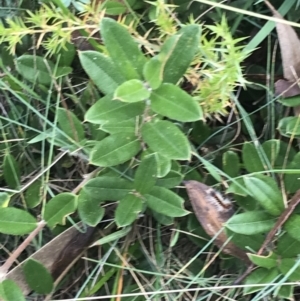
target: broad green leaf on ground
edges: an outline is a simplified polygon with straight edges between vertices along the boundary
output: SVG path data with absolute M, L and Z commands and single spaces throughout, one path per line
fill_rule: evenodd
M 77 206 L 77 196 L 71 193 L 61 193 L 54 197 L 50 200 L 48 202 L 45 206 L 44 215 L 44 219 L 47 223 L 47 224 L 50 228 L 54 228 L 57 224 L 61 224 L 64 225 L 66 217 L 71 214 L 76 210 Z
M 180 160 L 189 160 L 191 155 L 191 150 L 189 142 L 184 134 L 180 130 L 176 125 L 169 121 L 156 121 L 152 122 L 149 122 L 143 125 L 142 130 L 142 137 L 143 139 L 153 151 L 157 152 L 169 159 Z
M 265 170 L 264 167 L 263 162 L 262 164 L 259 154 L 258 156 L 258 151 L 254 145 L 253 143 L 245 143 L 243 144 L 242 153 L 242 157 L 244 165 L 248 172 L 252 173 L 253 172 L 263 171 Z
M 277 297 L 282 298 L 286 300 L 292 300 L 294 296 L 293 292 L 294 288 L 294 285 L 288 285 L 284 284 L 276 288 L 275 293 L 274 291 L 274 296 Z
M 26 260 L 22 267 L 25 278 L 27 283 L 31 289 L 40 294 L 50 294 L 53 288 L 53 279 L 50 273 L 45 266 L 40 263 L 39 261 L 29 258 L 30 259 Z
M 16 61 L 16 68 L 19 73 L 27 80 L 33 83 L 38 83 L 49 86 L 52 83 L 53 79 L 51 75 L 54 71 L 54 64 L 50 61 L 47 60 L 43 57 L 38 56 L 34 55 L 21 55 Z
M 154 56 L 156 57 L 152 57 L 145 65 L 143 70 L 143 74 L 145 79 L 152 89 L 156 89 L 162 84 L 163 76 L 162 63 L 159 59 L 158 56 Z
M 112 122 L 110 123 L 116 122 L 125 121 L 133 118 L 139 115 L 143 114 L 145 107 L 145 102 L 131 103 L 126 103 L 116 100 L 112 100 L 112 96 L 107 95 L 99 100 L 86 112 L 85 117 L 85 121 L 97 124 L 103 124 L 107 122 Z
M 284 225 L 284 228 L 290 236 L 298 241 L 300 241 L 300 215 L 296 214 L 292 214 L 294 215 L 291 215 Z
M 271 254 L 267 256 L 263 256 L 249 253 L 249 257 L 251 261 L 252 262 L 257 266 L 269 269 L 277 266 L 277 260 L 278 260 L 277 256 L 272 253 Z
M 253 235 L 261 233 L 265 233 L 271 230 L 275 223 L 275 218 L 262 211 L 251 211 L 235 215 L 229 219 L 225 226 L 233 232 L 246 235 Z
M 122 178 L 110 176 L 101 176 L 90 180 L 86 183 L 82 190 L 86 193 L 87 196 L 94 199 L 98 199 L 98 202 L 105 201 L 118 201 L 125 197 L 128 193 L 132 191 L 134 188 L 133 182 L 127 180 Z
M 244 250 L 249 252 L 249 250 L 253 250 L 254 252 L 259 250 L 265 239 L 265 235 L 263 234 L 247 235 L 235 233 L 228 229 L 228 228 L 224 228 L 227 237 L 230 237 L 232 243 Z
M 173 192 L 163 187 L 159 187 L 157 186 L 152 189 L 149 193 L 145 195 L 146 203 L 149 208 L 161 214 L 171 217 L 178 217 L 187 215 L 189 212 L 184 209 L 183 206 L 184 200 Z
M 155 153 L 157 164 L 157 176 L 159 177 L 163 177 L 167 175 L 171 169 L 171 160 L 163 155 L 164 154 L 159 153 Z
M 207 160 L 203 157 L 199 157 L 199 159 L 204 166 L 212 177 L 218 182 L 221 182 L 222 180 L 220 174 L 220 170 L 208 160 Z
M 161 214 L 157 212 L 153 211 L 152 214 L 155 220 L 160 224 L 166 226 L 174 225 L 174 217 L 167 216 L 163 214 Z
M 244 289 L 244 294 L 249 294 L 258 291 L 260 291 L 265 287 L 261 286 L 255 286 L 255 284 L 265 284 L 267 288 L 270 282 L 272 284 L 279 275 L 279 272 L 277 268 L 268 269 L 264 268 L 259 268 L 255 270 L 246 278 L 246 279 L 244 283 L 247 285 Z
M 90 157 L 90 164 L 98 166 L 106 167 L 113 166 L 123 163 L 129 160 L 135 156 L 139 152 L 141 148 L 141 144 L 139 140 L 135 135 L 123 133 L 111 135 L 98 142 L 95 145 L 91 152 Z
M 286 276 L 288 276 L 288 280 L 291 281 L 299 281 L 300 279 L 300 268 L 299 259 L 298 262 L 293 258 L 284 258 L 279 261 L 279 270 Z
M 26 301 L 25 297 L 24 297 L 22 292 L 18 285 L 13 281 L 8 279 L 5 280 L 1 282 L 0 283 L 0 299 L 3 301 Z
M 82 188 L 78 196 L 78 213 L 82 222 L 92 227 L 94 227 L 101 221 L 103 217 L 105 212 L 104 208 L 100 206 L 101 201 L 96 193 L 87 193 L 87 189 Z
M 148 99 L 150 95 L 150 90 L 146 88 L 144 83 L 141 81 L 136 79 L 132 79 L 132 80 L 127 81 L 120 85 L 115 91 L 114 95 L 114 99 L 117 99 L 124 102 L 128 102 L 129 103 L 142 101 Z
M 197 52 L 199 47 L 200 33 L 200 26 L 195 24 L 184 26 L 178 33 L 168 38 L 164 43 L 158 56 L 160 61 L 162 62 L 163 74 L 163 82 L 176 84 L 184 74 L 190 65 L 193 60 L 195 55 Z
M 199 104 L 187 93 L 179 87 L 172 84 L 164 83 L 157 89 L 152 92 L 150 97 L 152 110 L 157 113 L 172 119 L 183 122 L 190 122 L 199 120 L 203 117 L 201 108 Z
M 40 203 L 42 200 L 42 191 L 41 193 L 42 186 L 42 182 L 40 181 L 35 181 L 35 182 L 31 184 L 27 190 L 25 192 L 25 200 L 26 204 L 29 208 L 33 208 L 40 204 Z
M 252 176 L 252 177 L 248 176 L 244 177 L 244 181 L 247 189 L 251 194 L 253 198 L 257 200 L 261 206 L 269 213 L 272 215 L 277 216 L 281 214 L 285 208 L 282 195 L 280 190 L 277 184 L 273 178 L 263 175 Z
M 67 135 L 75 141 L 78 142 L 82 141 L 84 138 L 84 129 L 82 124 L 73 112 L 70 111 L 63 108 L 58 108 L 56 111 L 57 117 L 57 121 L 60 129 Z
M 166 175 L 167 176 L 157 179 L 156 185 L 159 186 L 161 186 L 167 188 L 172 188 L 180 184 L 181 183 L 183 179 L 183 175 L 179 172 L 172 170 Z
M 286 136 L 284 137 L 289 137 L 293 135 L 298 136 L 300 135 L 300 119 L 297 117 L 285 117 L 281 119 L 280 118 L 278 125 L 278 129 L 281 135 Z
M 299 95 L 295 96 L 286 98 L 282 98 L 278 100 L 281 104 L 288 107 L 292 107 L 299 106 L 300 104 L 300 96 Z M 297 90 L 299 90 L 299 87 L 297 83 L 296 88 L 297 86 Z
M 135 118 L 127 120 L 116 122 L 115 121 L 111 122 L 106 122 L 105 124 L 101 125 L 101 130 L 103 130 L 105 132 L 112 134 L 123 133 L 134 134 L 136 131 L 137 122 Z
M 0 208 L 6 208 L 8 206 L 10 199 L 10 195 L 8 193 L 4 192 L 0 192 Z
M 118 68 L 119 72 L 128 80 L 133 79 L 141 79 L 143 67 L 146 62 L 146 58 L 142 52 L 139 48 L 137 43 L 130 34 L 127 28 L 110 18 L 103 18 L 100 27 L 101 35 L 104 41 L 104 44 L 110 55 L 114 63 Z
M 18 189 L 20 185 L 20 168 L 18 163 L 13 155 L 9 153 L 6 153 L 4 158 L 3 165 L 3 173 L 4 179 L 8 186 L 13 189 Z
M 107 243 L 114 242 L 126 236 L 132 229 L 132 227 L 130 226 L 126 227 L 125 227 L 120 230 L 115 232 L 111 234 L 109 234 L 95 242 L 92 246 L 96 246 L 100 245 L 101 246 Z
M 262 147 L 272 167 L 273 166 L 274 166 L 280 150 L 280 140 L 274 139 L 270 139 L 272 140 L 265 141 L 262 145 Z
M 134 186 L 137 191 L 142 194 L 148 193 L 154 186 L 157 178 L 157 165 L 156 158 L 155 154 L 151 154 L 149 155 L 144 157 L 141 162 L 136 171 L 134 179 Z
M 0 232 L 4 234 L 15 235 L 22 235 L 27 234 L 33 231 L 37 226 L 37 222 L 35 218 L 30 214 L 27 212 L 23 210 L 11 207 L 7 207 L 5 208 L 0 208 Z
M 286 167 L 286 168 L 294 171 L 295 172 L 291 173 L 284 174 L 284 186 L 287 192 L 290 193 L 295 193 L 299 188 L 300 190 L 300 181 L 299 177 L 300 171 L 300 153 L 297 153 L 294 157 L 291 162 L 290 161 Z
M 127 226 L 133 223 L 137 218 L 143 207 L 143 201 L 141 197 L 141 196 L 136 195 L 132 194 L 127 194 L 124 198 L 120 200 L 117 208 L 115 214 L 115 220 L 118 227 L 122 227 Z
M 223 170 L 228 176 L 233 178 L 238 176 L 239 175 L 240 165 L 240 161 L 239 157 L 236 152 L 230 151 L 228 151 L 223 154 L 222 159 Z
M 290 258 L 295 257 L 299 254 L 300 246 L 300 239 L 296 239 L 291 236 L 287 233 L 284 234 L 284 235 L 280 237 L 277 243 L 276 252 L 278 254 L 282 257 L 286 258 Z M 300 235 L 296 236 L 299 237 L 300 237 Z
M 83 68 L 90 78 L 101 91 L 106 94 L 113 94 L 117 87 L 125 81 L 124 77 L 121 75 L 117 67 L 110 58 L 96 51 L 85 51 L 83 52 L 79 52 L 79 57 L 81 64 Z
M 125 6 L 129 4 L 127 3 L 129 2 L 120 3 L 122 2 L 112 1 L 104 1 L 101 6 L 101 9 L 105 9 L 105 13 L 108 15 L 120 15 L 126 13 L 127 9 L 127 7 Z M 125 5 L 125 3 L 127 4 Z

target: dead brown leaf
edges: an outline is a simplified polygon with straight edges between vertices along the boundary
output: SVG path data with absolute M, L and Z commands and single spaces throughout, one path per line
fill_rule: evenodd
M 6 279 L 12 280 L 17 283 L 24 295 L 28 295 L 31 290 L 27 284 L 22 271 L 22 265 L 30 258 L 37 260 L 45 266 L 51 273 L 55 279 L 77 258 L 91 242 L 96 229 L 89 227 L 85 233 L 78 231 L 82 223 L 79 223 L 75 226 L 71 227 L 59 235 L 57 236 L 27 259 L 22 262 L 16 267 L 8 273 L 7 272 Z
M 292 26 L 280 22 L 276 22 L 276 27 L 281 53 L 283 73 L 285 80 L 280 80 L 275 83 L 275 91 L 276 95 L 281 95 L 285 98 L 294 96 L 300 94 L 300 89 L 297 83 L 298 79 L 300 76 L 300 41 L 298 37 L 296 32 Z M 284 19 L 271 4 L 269 1 L 265 0 L 265 4 L 269 7 L 274 17 L 279 19 L 284 20 Z
M 228 200 L 224 200 L 220 194 L 210 187 L 202 183 L 195 181 L 185 181 L 185 185 L 194 211 L 197 218 L 208 235 L 212 237 L 215 237 L 214 242 L 224 252 L 239 258 L 245 262 L 250 263 L 246 252 L 239 248 L 231 242 L 229 241 L 224 229 L 224 225 L 234 213 L 231 205 Z

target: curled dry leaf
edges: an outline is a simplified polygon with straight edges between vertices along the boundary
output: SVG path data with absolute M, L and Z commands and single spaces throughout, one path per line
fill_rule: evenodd
M 18 284 L 24 295 L 28 295 L 31 291 L 23 275 L 22 266 L 29 258 L 35 259 L 44 265 L 51 273 L 54 279 L 58 278 L 75 260 L 79 258 L 81 254 L 89 245 L 92 241 L 96 228 L 88 227 L 85 233 L 79 232 L 78 229 L 81 225 L 79 222 L 76 226 L 71 227 L 53 239 L 27 259 L 22 262 L 6 275 L 6 279 L 12 280 Z
M 214 239 L 214 243 L 220 248 L 222 248 L 223 252 L 232 255 L 241 259 L 246 263 L 250 263 L 248 257 L 244 251 L 229 241 L 227 236 L 223 228 L 223 224 L 227 222 L 234 213 L 231 202 L 221 196 L 221 194 L 205 184 L 195 181 L 186 181 L 185 184 L 188 194 L 190 200 L 196 216 L 204 229 L 209 236 L 214 237 L 219 233 L 219 235 Z
M 294 96 L 300 94 L 299 82 L 300 72 L 300 41 L 295 30 L 294 30 L 292 26 L 278 22 L 277 21 L 276 26 L 281 53 L 283 73 L 285 80 L 280 80 L 275 83 L 275 91 L 276 95 L 280 95 L 285 98 Z M 265 0 L 265 4 L 269 7 L 274 17 L 278 18 L 279 20 L 283 20 L 283 18 L 270 3 L 269 1 Z

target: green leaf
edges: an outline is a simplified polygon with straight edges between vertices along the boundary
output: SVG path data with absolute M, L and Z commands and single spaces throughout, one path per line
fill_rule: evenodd
M 98 52 L 94 51 L 85 51 L 83 52 L 79 52 L 79 57 L 81 64 L 85 71 L 93 81 L 99 89 L 101 91 L 106 94 L 113 94 L 117 87 L 125 81 L 124 77 L 121 75 L 117 67 L 110 58 Z
M 8 205 L 10 200 L 10 196 L 9 194 L 4 192 L 0 192 L 0 208 L 6 208 Z
M 96 178 L 89 180 L 83 188 L 85 194 L 89 197 L 94 199 L 98 199 L 98 202 L 111 200 L 112 201 L 118 201 L 125 197 L 126 195 L 134 189 L 133 183 L 127 180 L 121 178 L 105 176 L 101 176 Z
M 253 235 L 270 231 L 274 225 L 275 221 L 273 217 L 266 213 L 261 211 L 252 211 L 234 215 L 229 219 L 225 226 L 230 230 L 236 233 L 247 235 Z
M 77 196 L 71 193 L 61 193 L 49 200 L 45 207 L 44 215 L 44 219 L 47 223 L 47 224 L 50 228 L 54 228 L 56 224 L 60 224 L 64 225 L 66 216 L 70 215 L 71 214 L 76 210 L 77 206 Z
M 142 130 L 142 137 L 143 139 L 153 151 L 157 152 L 169 159 L 180 160 L 189 160 L 191 155 L 191 150 L 190 145 L 185 135 L 174 124 L 169 121 L 157 121 L 155 122 L 149 122 L 143 125 Z
M 244 180 L 247 190 L 251 192 L 252 197 L 257 200 L 260 204 L 266 211 L 272 215 L 277 216 L 281 214 L 284 209 L 284 204 L 281 192 L 273 178 L 262 175 L 258 175 L 254 177 L 244 177 Z
M 116 210 L 115 215 L 115 220 L 118 227 L 122 227 L 127 226 L 133 223 L 136 219 L 138 215 L 141 211 L 143 207 L 143 203 L 142 198 L 138 196 L 133 194 L 129 194 L 122 199 L 121 199 Z
M 128 120 L 116 122 L 114 121 L 112 122 L 106 122 L 105 124 L 101 125 L 101 130 L 102 130 L 111 134 L 124 133 L 130 134 L 134 134 L 136 131 L 136 129 L 137 123 L 135 119 L 132 119 Z
M 148 193 L 154 186 L 156 181 L 157 175 L 157 167 L 156 158 L 155 154 L 151 154 L 149 155 L 144 157 L 141 162 L 135 174 L 134 182 L 134 186 L 137 191 L 142 194 Z
M 156 185 L 159 186 L 161 186 L 167 188 L 172 188 L 178 185 L 182 182 L 183 176 L 182 174 L 173 170 L 171 170 L 165 177 L 157 179 Z
M 284 225 L 284 228 L 290 236 L 298 241 L 300 241 L 300 215 L 296 214 L 292 214 L 294 215 L 291 215 Z
M 102 219 L 104 215 L 105 211 L 100 205 L 100 201 L 97 195 L 98 194 L 92 193 L 87 192 L 87 189 L 81 189 L 81 190 L 78 197 L 78 213 L 82 222 L 92 227 L 95 227 Z
M 134 135 L 124 133 L 120 133 L 109 136 L 98 142 L 92 150 L 90 156 L 90 164 L 98 166 L 106 167 L 113 166 L 123 163 L 129 160 L 135 156 L 139 152 L 141 148 L 141 144 L 138 138 Z
M 117 99 L 124 102 L 129 102 L 129 103 L 142 101 L 148 99 L 150 95 L 150 91 L 146 88 L 145 84 L 141 81 L 136 79 L 132 79 L 132 80 L 127 81 L 120 85 L 116 90 L 114 94 L 114 99 Z
M 27 234 L 33 231 L 37 226 L 37 222 L 35 218 L 30 214 L 27 212 L 23 210 L 11 207 L 7 207 L 5 208 L 0 208 L 0 232 L 4 234 L 15 235 L 22 235 Z
M 295 107 L 300 105 L 300 96 L 298 95 L 295 96 L 286 98 L 281 98 L 277 100 L 283 105 L 289 107 Z
M 40 203 L 42 200 L 42 192 L 41 194 L 42 183 L 41 181 L 37 181 L 35 182 L 29 186 L 25 193 L 25 200 L 26 204 L 29 208 L 33 208 L 40 204 Z
M 145 195 L 146 202 L 148 207 L 154 211 L 167 216 L 172 217 L 178 217 L 187 215 L 189 212 L 184 209 L 183 206 L 184 200 L 173 192 L 163 187 L 154 187 L 149 193 Z
M 200 26 L 195 24 L 184 26 L 177 34 L 168 38 L 162 46 L 159 56 L 160 61 L 163 63 L 163 82 L 166 82 L 176 84 L 179 80 L 184 74 L 190 65 L 199 47 L 200 33 Z
M 285 174 L 284 177 L 284 186 L 287 192 L 290 193 L 295 193 L 299 188 L 300 190 L 300 182 L 299 178 L 300 168 L 300 153 L 297 153 L 294 157 L 291 162 L 290 161 L 286 167 L 288 169 L 294 170 L 294 172 L 293 173 Z
M 22 292 L 18 285 L 13 281 L 8 279 L 1 281 L 0 284 L 0 299 L 3 301 L 26 301 L 25 297 L 24 297 Z
M 71 138 L 75 141 L 78 142 L 82 141 L 84 138 L 84 130 L 83 126 L 74 113 L 63 108 L 58 108 L 56 112 L 57 116 L 57 121 L 61 130 Z
M 278 129 L 281 135 L 286 136 L 284 137 L 296 136 L 300 135 L 300 119 L 297 117 L 287 117 L 280 119 L 280 120 L 278 124 Z
M 299 254 L 300 244 L 300 240 L 294 238 L 287 233 L 284 234 L 284 235 L 280 237 L 277 244 L 276 253 L 283 257 L 287 258 L 290 257 L 295 257 Z M 299 236 L 300 238 L 300 235 L 298 235 Z
M 174 224 L 174 218 L 172 217 L 167 216 L 163 214 L 161 214 L 157 212 L 153 211 L 152 214 L 155 220 L 160 224 L 165 226 L 169 226 Z
M 3 175 L 6 182 L 9 187 L 13 189 L 18 189 L 20 185 L 20 170 L 19 165 L 14 156 L 8 153 L 6 153 L 4 158 L 3 167 Z
M 252 173 L 265 170 L 257 151 L 253 143 L 244 143 L 243 146 L 242 152 L 242 156 L 243 162 L 245 167 L 249 173 Z
M 105 9 L 105 13 L 108 15 L 120 15 L 126 13 L 127 9 L 127 8 L 124 4 L 117 1 L 108 1 L 103 2 L 103 7 L 102 5 L 101 9 Z
M 171 160 L 163 155 L 163 154 L 155 152 L 157 153 L 155 153 L 157 164 L 157 176 L 159 177 L 163 177 L 167 175 L 171 169 Z
M 249 257 L 252 262 L 257 266 L 258 266 L 269 269 L 277 266 L 277 262 L 278 258 L 272 254 L 268 256 L 263 256 L 249 253 Z
M 293 292 L 294 286 L 292 285 L 287 285 L 283 284 L 283 285 L 275 289 L 274 296 L 281 298 L 286 299 L 292 300 L 293 298 Z
M 116 100 L 112 100 L 112 96 L 109 95 L 102 98 L 95 103 L 87 112 L 85 116 L 85 121 L 97 124 L 102 124 L 108 122 L 116 122 L 125 121 L 133 118 L 139 115 L 143 114 L 145 107 L 145 102 L 131 103 L 126 103 Z
M 94 246 L 99 245 L 101 246 L 107 243 L 113 242 L 120 239 L 121 238 L 125 237 L 132 229 L 131 225 L 122 229 L 111 234 L 107 235 L 99 240 L 92 245 Z
M 45 266 L 42 265 L 39 261 L 29 258 L 30 259 L 26 260 L 22 266 L 23 272 L 27 283 L 31 289 L 40 294 L 50 294 L 53 288 L 53 279 L 50 273 Z
M 299 262 L 297 263 L 295 259 L 291 258 L 284 258 L 280 260 L 279 265 L 279 270 L 285 275 L 289 275 L 288 278 L 289 281 L 299 281 L 300 279 L 300 267 Z
M 271 140 L 265 141 L 262 145 L 262 147 L 266 155 L 266 156 L 271 164 L 271 166 L 274 166 L 277 158 L 279 154 L 280 148 L 280 140 L 273 139 Z
M 227 228 L 223 229 L 225 230 L 227 237 L 230 237 L 232 243 L 233 243 L 242 249 L 246 251 L 249 251 L 249 249 L 256 251 L 258 251 L 263 243 L 265 239 L 265 238 L 264 234 L 248 235 L 241 234 L 235 233 L 230 230 Z
M 37 82 L 41 84 L 49 86 L 51 83 L 53 79 L 52 80 L 51 72 L 53 73 L 54 68 L 54 64 L 50 61 L 48 61 L 43 57 L 38 56 L 34 55 L 21 55 L 16 61 L 16 68 L 20 75 L 21 75 L 27 80 L 33 83 Z
M 236 152 L 230 151 L 228 151 L 224 153 L 222 159 L 223 170 L 228 176 L 233 178 L 238 176 L 239 175 L 240 167 L 240 161 L 239 157 Z
M 172 84 L 164 83 L 160 87 L 152 92 L 150 97 L 152 110 L 157 113 L 172 119 L 179 121 L 185 122 L 189 122 L 196 121 L 203 118 L 202 111 L 199 104 L 187 93 L 179 87 Z
M 254 271 L 246 278 L 245 283 L 246 285 L 244 289 L 244 294 L 249 294 L 254 292 L 263 290 L 265 288 L 262 286 L 255 286 L 255 284 L 265 284 L 267 287 L 269 283 L 273 283 L 275 280 L 279 275 L 277 268 L 267 269 L 263 268 L 259 268 Z
M 199 158 L 201 162 L 207 170 L 212 177 L 218 182 L 221 182 L 222 180 L 219 169 L 208 160 L 207 160 L 203 157 L 199 157 Z
M 145 79 L 152 89 L 156 89 L 162 84 L 163 76 L 162 67 L 162 63 L 159 59 L 158 56 L 154 56 L 156 57 L 152 57 L 145 65 L 143 70 L 143 74 Z
M 115 64 L 118 68 L 119 72 L 128 80 L 133 79 L 141 79 L 143 67 L 146 62 L 146 59 L 143 54 L 139 49 L 138 45 L 125 27 L 114 20 L 109 18 L 103 18 L 100 27 L 101 35 L 104 41 L 105 46 L 108 51 L 110 56 Z

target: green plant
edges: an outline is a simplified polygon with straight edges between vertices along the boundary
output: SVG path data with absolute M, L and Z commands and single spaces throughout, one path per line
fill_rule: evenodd
M 73 219 L 94 227 L 108 215 L 116 228 L 98 242 L 109 255 L 120 239 L 124 239 L 119 257 L 107 255 L 104 278 L 98 277 L 89 281 L 88 290 L 78 292 L 77 296 L 90 296 L 103 288 L 105 283 L 117 294 L 124 270 L 129 269 L 120 258 L 130 255 L 140 261 L 140 266 L 151 274 L 149 290 L 155 290 L 164 279 L 162 271 L 167 261 L 162 252 L 161 225 L 175 224 L 178 231 L 169 245 L 176 244 L 181 229 L 208 238 L 196 221 L 183 206 L 185 195 L 178 187 L 184 178 L 202 181 L 202 174 L 207 174 L 207 183 L 211 185 L 226 181 L 238 204 L 245 212 L 236 214 L 225 225 L 228 236 L 240 247 L 256 252 L 263 243 L 263 234 L 270 230 L 284 209 L 284 199 L 277 183 L 284 184 L 287 193 L 292 194 L 298 190 L 298 154 L 293 146 L 273 137 L 260 143 L 254 130 L 253 115 L 247 113 L 233 93 L 236 87 L 248 85 L 240 65 L 250 53 L 239 46 L 243 39 L 232 37 L 225 16 L 215 25 L 199 26 L 191 16 L 188 24 L 184 25 L 172 16 L 176 8 L 158 0 L 141 18 L 152 20 L 147 24 L 139 22 L 136 16 L 128 14 L 117 21 L 104 17 L 104 13 L 87 6 L 80 19 L 63 6 L 57 7 L 46 5 L 25 17 L 11 20 L 0 28 L 2 43 L 7 43 L 11 53 L 15 54 L 24 38 L 35 34 L 40 48 L 34 55 L 28 53 L 17 56 L 12 65 L 2 58 L 1 66 L 3 73 L 0 84 L 5 96 L 4 110 L 8 113 L 1 116 L 3 145 L 3 182 L 6 186 L 0 196 L 0 232 L 9 235 L 23 235 L 40 231 L 46 224 L 52 232 Z M 298 215 L 294 214 L 285 225 L 270 256 L 251 254 L 250 258 L 259 268 L 245 280 L 253 287 L 244 290 L 245 295 L 255 292 L 262 295 L 271 288 L 254 286 L 269 281 L 276 282 L 275 295 L 283 298 L 291 295 L 293 286 L 283 286 L 287 279 L 292 281 L 298 279 L 298 268 L 295 260 L 299 239 L 295 228 L 298 222 Z M 153 242 L 155 265 L 145 246 L 143 252 L 148 255 L 143 259 L 139 241 L 128 238 L 144 215 L 154 220 L 158 241 Z M 70 42 L 72 33 L 83 30 L 82 35 L 89 35 L 100 29 L 103 45 L 91 39 L 94 50 L 78 52 L 79 61 L 86 74 L 73 72 L 75 49 Z M 193 283 L 209 285 L 215 270 L 201 260 L 190 269 L 194 272 L 184 279 L 189 287 Z M 49 280 L 46 287 L 34 286 L 40 277 L 28 279 L 32 289 L 45 294 L 52 290 L 51 278 L 39 263 L 30 258 L 24 269 L 27 278 L 34 269 Z M 227 125 L 204 123 L 206 117 L 221 119 L 231 107 L 238 110 L 237 120 Z M 278 126 L 282 134 L 294 137 L 297 119 L 281 119 Z M 1 284 L 1 297 L 11 300 L 21 296 L 5 296 L 5 291 L 16 287 L 9 279 Z M 243 144 L 232 145 L 239 123 L 243 123 Z M 141 287 L 127 277 L 123 292 L 133 292 Z M 207 243 L 193 238 L 199 249 L 206 249 Z M 64 183 L 70 181 L 71 185 L 56 186 L 57 177 Z M 24 186 L 24 176 L 33 173 L 33 177 Z M 208 141 L 211 148 L 207 153 L 202 147 Z M 234 259 L 221 264 L 233 267 Z M 107 203 L 114 207 L 111 214 L 106 208 Z M 193 89 L 185 89 L 185 83 L 192 83 Z M 145 32 L 143 26 L 151 28 L 151 35 Z M 174 276 L 165 282 L 172 286 Z M 232 280 L 225 277 L 222 283 L 227 284 Z M 42 218 L 41 222 L 36 221 L 39 214 Z M 126 9 L 135 7 L 133 2 Z M 83 174 L 88 174 L 86 179 L 82 180 Z M 14 65 L 13 72 L 8 71 Z

